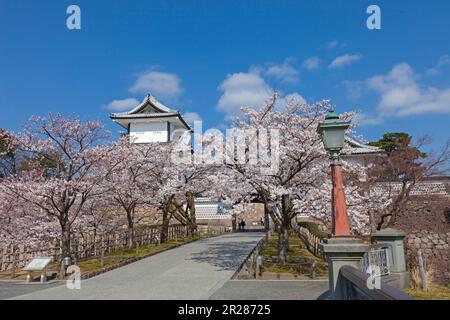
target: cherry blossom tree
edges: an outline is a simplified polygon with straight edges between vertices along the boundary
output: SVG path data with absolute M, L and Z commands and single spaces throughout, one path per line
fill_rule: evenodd
M 12 142 L 13 138 L 6 130 L 0 129 L 0 178 L 8 177 L 16 173 L 18 169 L 19 164 L 17 151 L 14 147 Z
M 135 226 L 147 217 L 145 213 L 149 207 L 155 208 L 162 217 L 160 242 L 167 242 L 169 226 L 176 208 L 174 207 L 175 197 L 180 194 L 181 174 L 181 169 L 184 165 L 177 164 L 171 161 L 174 146 L 174 142 L 160 143 L 139 144 L 129 140 L 128 136 L 113 146 L 110 157 L 104 159 L 100 164 L 100 170 L 111 172 L 103 182 L 104 188 L 108 190 L 105 196 L 123 213 L 125 225 L 128 231 L 127 243 L 130 248 L 134 245 Z M 115 166 L 113 159 L 120 160 L 120 165 Z M 113 165 L 114 169 L 109 168 Z
M 191 145 L 191 138 L 190 133 L 185 133 L 185 137 L 173 144 L 171 155 L 172 162 L 170 168 L 173 177 L 178 177 L 172 181 L 171 187 L 167 192 L 171 197 L 171 203 L 168 207 L 170 214 L 179 222 L 188 227 L 188 236 L 194 236 L 197 230 L 195 198 L 200 196 L 223 201 L 223 202 L 234 203 L 236 199 L 249 194 L 245 188 L 238 188 L 239 184 L 243 187 L 246 184 L 236 183 L 236 179 L 232 178 L 233 171 L 224 166 L 223 150 L 223 135 L 219 130 L 209 130 L 205 133 L 194 133 L 194 137 L 200 140 L 200 144 Z
M 230 160 L 229 167 L 239 174 L 239 181 L 244 181 L 254 189 L 262 200 L 278 231 L 279 262 L 283 264 L 286 260 L 286 253 L 288 249 L 288 239 L 293 220 L 299 213 L 328 221 L 330 216 L 330 198 L 331 182 L 328 156 L 317 130 L 318 122 L 323 121 L 325 114 L 331 106 L 326 100 L 310 105 L 293 100 L 287 101 L 284 107 L 277 105 L 277 96 L 275 95 L 259 110 L 248 108 L 242 108 L 243 116 L 234 120 L 235 126 L 243 132 L 257 132 L 253 139 L 248 137 L 240 137 L 241 141 L 246 144 L 245 152 L 247 161 L 241 162 L 235 154 L 235 150 L 226 150 Z M 261 157 L 256 162 L 249 161 L 250 157 L 251 143 L 256 143 L 258 135 L 269 130 L 278 130 L 278 141 L 269 142 L 271 156 L 277 153 L 279 158 L 276 168 L 264 173 L 260 168 L 267 165 L 266 161 L 273 158 Z M 364 194 L 357 183 L 346 186 L 348 203 L 354 203 L 355 210 L 349 210 L 353 229 L 362 230 L 366 225 L 366 213 L 361 213 L 360 206 L 364 203 L 361 199 Z M 345 168 L 361 175 L 365 172 L 361 166 L 352 165 Z M 345 120 L 349 119 L 355 114 L 353 112 L 342 115 Z
M 174 205 L 175 197 L 180 194 L 181 174 L 182 173 L 181 169 L 186 164 L 174 161 L 174 156 L 176 159 L 179 151 L 176 147 L 176 142 L 171 142 L 152 144 L 149 145 L 150 150 L 158 149 L 152 173 L 152 178 L 153 190 L 151 200 L 149 204 L 155 207 L 161 216 L 160 237 L 160 242 L 163 243 L 168 241 L 169 231 L 169 226 L 172 220 L 175 209 Z
M 188 236 L 194 236 L 197 231 L 196 211 L 195 204 L 195 198 L 199 196 L 204 196 L 213 195 L 215 188 L 214 173 L 217 166 L 194 161 L 194 156 L 191 150 L 190 137 L 188 137 L 184 146 L 180 149 L 180 140 L 169 144 L 164 144 L 166 151 L 170 155 L 166 161 L 164 169 L 159 175 L 164 177 L 164 179 L 159 179 L 160 183 L 158 190 L 160 202 L 159 208 L 163 215 L 162 237 L 161 242 L 166 240 L 168 224 L 172 218 L 176 220 L 187 227 Z
M 180 178 L 177 183 L 171 191 L 173 195 L 172 202 L 171 212 L 174 218 L 187 227 L 188 232 L 188 236 L 193 236 L 197 231 L 196 213 L 195 202 L 195 198 L 199 196 L 206 196 L 212 198 L 218 198 L 218 191 L 221 185 L 216 177 L 217 172 L 222 167 L 213 164 L 201 163 L 193 164 L 175 165 L 178 170 L 177 175 Z
M 266 160 L 261 158 L 256 162 L 251 162 L 240 163 L 233 150 L 226 150 L 231 160 L 230 166 L 240 175 L 240 179 L 247 182 L 258 193 L 278 230 L 279 240 L 279 263 L 286 263 L 286 252 L 288 248 L 288 239 L 292 220 L 298 212 L 294 208 L 294 198 L 308 192 L 316 177 L 315 172 L 321 167 L 315 164 L 326 155 L 321 145 L 320 137 L 316 132 L 317 123 L 327 108 L 327 102 L 322 102 L 312 106 L 298 103 L 291 103 L 286 105 L 285 110 L 281 111 L 274 110 L 277 97 L 275 94 L 259 111 L 251 108 L 243 108 L 243 117 L 235 119 L 234 124 L 242 132 L 254 130 L 258 133 L 265 132 L 269 129 L 276 129 L 279 137 L 277 150 L 275 142 L 269 145 L 273 148 L 270 152 L 280 154 L 276 170 L 266 174 L 261 171 L 261 161 Z M 237 137 L 249 142 L 245 152 L 250 152 L 250 143 L 256 143 L 255 139 L 251 142 L 244 137 Z
M 82 237 L 88 237 L 93 244 L 99 237 L 116 232 L 122 228 L 126 223 L 126 222 L 119 213 L 116 205 L 109 196 L 107 192 L 105 192 L 96 197 L 90 197 L 86 202 L 79 217 L 72 226 L 72 231 L 73 233 Z
M 24 245 L 31 248 L 35 248 L 44 243 L 47 243 L 57 238 L 58 234 L 58 225 L 37 208 L 31 207 L 21 198 L 13 194 L 9 194 L 4 188 L 3 181 L 0 185 L 0 240 L 1 246 L 13 246 Z
M 10 196 L 15 196 L 28 205 L 33 212 L 39 212 L 43 214 L 49 219 L 59 225 L 59 235 L 63 257 L 71 255 L 71 228 L 79 217 L 88 199 L 99 196 L 98 184 L 104 177 L 95 168 L 95 164 L 109 155 L 110 148 L 98 145 L 109 137 L 109 133 L 104 130 L 102 122 L 96 121 L 83 122 L 75 115 L 65 117 L 60 114 L 49 114 L 45 117 L 32 116 L 26 125 L 24 131 L 16 135 L 14 141 L 15 147 L 25 153 L 29 159 L 33 159 L 32 165 L 28 170 L 3 181 L 3 190 Z M 42 166 L 43 162 L 51 165 Z
M 347 209 L 353 234 L 360 235 L 367 235 L 372 231 L 373 215 L 378 212 L 382 212 L 392 201 L 387 194 L 374 187 L 367 178 L 367 167 L 358 162 L 350 161 L 343 159 L 341 161 L 344 173 L 344 186 L 346 198 Z M 324 164 L 321 173 L 317 174 L 314 186 L 308 189 L 308 196 L 297 197 L 294 201 L 294 207 L 296 211 L 318 220 L 330 230 L 332 226 L 331 215 L 331 191 L 332 187 L 328 164 Z
M 106 195 L 124 214 L 128 232 L 127 243 L 128 247 L 134 246 L 135 226 L 145 218 L 145 214 L 137 214 L 137 210 L 141 209 L 145 211 L 145 206 L 158 206 L 164 199 L 164 195 L 160 193 L 166 189 L 163 185 L 174 178 L 168 176 L 172 172 L 167 162 L 168 154 L 170 151 L 170 144 L 155 143 L 149 144 L 138 144 L 130 143 L 126 138 L 113 146 L 110 156 L 102 161 L 101 165 L 106 172 L 104 174 L 106 178 L 103 183 L 108 190 Z M 110 166 L 114 166 L 114 170 L 110 170 Z M 120 164 L 116 165 L 118 159 Z M 111 174 L 106 174 L 109 170 Z

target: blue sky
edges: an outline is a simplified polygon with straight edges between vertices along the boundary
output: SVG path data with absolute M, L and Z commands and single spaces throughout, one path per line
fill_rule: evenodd
M 195 1 L 101 1 L 10 1 L 0 0 L 0 127 L 16 130 L 33 114 L 44 114 L 48 112 L 79 113 L 84 119 L 102 119 L 114 133 L 120 129 L 107 118 L 109 112 L 126 108 L 142 98 L 149 91 L 166 104 L 195 118 L 195 112 L 204 122 L 203 127 L 223 127 L 227 118 L 238 110 L 239 104 L 256 104 L 275 90 L 285 99 L 293 96 L 311 102 L 327 98 L 336 104 L 339 112 L 356 109 L 362 110 L 359 132 L 369 140 L 377 139 L 385 131 L 407 131 L 416 136 L 430 134 L 434 141 L 432 148 L 437 149 L 449 138 L 450 112 L 450 18 L 450 2 L 445 0 L 413 1 L 367 1 L 357 0 L 335 1 L 320 0 L 310 1 L 230 1 L 201 0 Z M 382 30 L 369 30 L 366 26 L 366 9 L 371 3 L 381 7 Z M 71 3 L 81 7 L 81 30 L 67 30 L 66 25 L 66 9 Z

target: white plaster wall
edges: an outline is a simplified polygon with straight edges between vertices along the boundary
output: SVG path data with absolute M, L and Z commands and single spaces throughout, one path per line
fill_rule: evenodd
M 176 141 L 180 139 L 187 131 L 185 128 L 177 127 L 173 127 L 175 126 L 171 125 L 170 134 L 171 132 L 171 141 Z
M 167 142 L 168 135 L 167 128 L 167 122 L 163 122 L 161 123 L 140 123 L 130 124 L 130 138 L 133 143 L 141 143 L 162 142 Z

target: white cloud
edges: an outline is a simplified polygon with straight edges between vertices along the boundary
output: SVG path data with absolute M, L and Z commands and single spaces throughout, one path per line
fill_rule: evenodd
M 307 59 L 303 62 L 303 68 L 307 69 L 308 70 L 314 70 L 319 68 L 320 64 L 320 59 L 317 57 L 311 57 Z
M 299 72 L 290 64 L 288 59 L 281 64 L 278 64 L 269 66 L 265 72 L 267 75 L 275 77 L 278 80 L 282 82 L 293 84 L 297 83 L 299 80 Z
M 357 113 L 353 119 L 352 118 L 352 122 L 358 126 L 377 125 L 381 124 L 385 121 L 380 116 L 376 115 L 371 115 L 364 113 Z
M 410 65 L 406 63 L 396 64 L 387 74 L 373 77 L 366 80 L 367 88 L 380 94 L 380 101 L 378 105 L 378 111 L 380 115 L 398 116 L 399 117 L 425 113 L 450 113 L 450 88 L 439 89 L 429 86 L 421 86 L 418 82 L 418 77 Z
M 327 44 L 328 48 L 332 49 L 338 46 L 339 45 L 339 41 L 338 40 L 334 40 L 328 43 Z
M 366 89 L 365 82 L 363 81 L 353 81 L 345 80 L 341 82 L 347 94 L 347 98 L 351 101 L 355 102 L 356 101 L 365 93 Z
M 288 103 L 290 102 L 294 102 L 299 103 L 306 104 L 306 101 L 303 96 L 296 92 L 289 94 L 282 98 L 282 99 Z
M 434 68 L 430 68 L 425 71 L 426 75 L 429 76 L 435 76 L 439 74 L 441 72 L 438 69 L 433 67 Z
M 265 80 L 262 76 L 263 70 L 260 68 L 253 68 L 248 72 L 243 72 L 231 74 L 220 84 L 218 88 L 222 93 L 217 105 L 217 110 L 225 113 L 228 119 L 238 114 L 242 107 L 252 107 L 257 109 L 261 107 L 268 98 L 276 92 Z M 275 108 L 280 110 L 284 107 L 286 103 L 306 103 L 306 101 L 298 92 L 293 92 L 286 95 L 280 95 L 276 103 Z
M 138 100 L 134 98 L 125 98 L 127 99 L 115 100 L 114 100 L 108 103 L 105 107 L 106 109 L 114 111 L 122 111 L 129 110 L 135 107 L 139 104 Z
M 361 59 L 362 57 L 361 55 L 357 54 L 352 55 L 348 54 L 346 54 L 335 58 L 328 67 L 332 69 L 337 69 L 342 68 L 348 65 Z
M 239 113 L 241 107 L 247 106 L 258 107 L 262 105 L 266 99 L 268 99 L 274 92 L 273 90 L 259 74 L 250 72 L 249 73 L 241 72 L 239 73 L 229 74 L 225 80 L 220 84 L 218 88 L 222 93 L 217 105 L 217 110 L 226 113 L 228 118 Z
M 184 120 L 190 125 L 192 126 L 194 123 L 194 121 L 200 121 L 202 120 L 199 114 L 194 112 L 187 112 L 183 114 L 183 116 Z
M 450 64 L 450 56 L 448 54 L 444 54 L 446 55 L 443 55 L 439 58 L 438 63 L 438 67 L 440 67 Z
M 450 56 L 447 54 L 440 56 L 437 63 L 434 67 L 430 68 L 429 68 L 425 71 L 426 75 L 431 76 L 435 76 L 439 74 L 440 74 L 440 69 L 445 66 L 450 64 Z
M 133 93 L 143 93 L 145 94 L 150 93 L 156 97 L 161 99 L 165 99 L 171 101 L 176 100 L 178 96 L 182 93 L 181 81 L 178 75 L 171 73 L 162 72 L 158 71 L 149 71 L 139 75 L 135 82 L 129 90 Z
M 298 103 L 303 104 L 307 103 L 303 96 L 301 95 L 297 92 L 293 92 L 293 93 L 288 94 L 285 96 L 280 96 L 276 102 L 275 108 L 279 110 L 283 110 L 285 106 L 294 103 L 294 104 Z

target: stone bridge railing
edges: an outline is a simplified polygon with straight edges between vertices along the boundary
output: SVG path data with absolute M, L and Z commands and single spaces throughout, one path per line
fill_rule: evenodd
M 340 269 L 336 289 L 336 299 L 345 300 L 416 300 L 404 292 L 396 288 L 386 284 L 380 280 L 380 285 L 378 290 L 375 286 L 372 290 L 368 285 L 368 282 L 371 282 L 370 275 L 362 272 L 351 266 L 342 266 Z
M 335 300 L 407 300 L 414 299 L 400 290 L 409 287 L 409 273 L 406 269 L 403 241 L 405 234 L 398 230 L 388 228 L 372 233 L 372 244 L 366 242 L 355 237 L 332 237 L 324 240 L 321 247 L 327 258 L 329 277 L 329 298 Z

